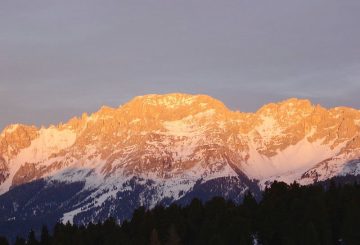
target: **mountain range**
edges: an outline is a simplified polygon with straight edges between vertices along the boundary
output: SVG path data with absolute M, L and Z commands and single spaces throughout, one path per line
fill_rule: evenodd
M 325 108 L 319 105 L 314 105 L 308 100 L 292 98 L 278 103 L 266 104 L 253 114 L 230 110 L 220 101 L 206 95 L 174 94 L 140 96 L 117 108 L 103 107 L 93 114 L 72 118 L 68 122 L 46 128 L 17 124 L 7 126 L 0 135 L 0 231 L 10 236 L 23 233 L 30 227 L 40 227 L 43 223 L 52 224 L 58 221 L 82 224 L 101 221 L 111 216 L 121 222 L 131 216 L 133 210 L 140 206 L 151 208 L 158 204 L 187 203 L 194 197 L 207 200 L 215 196 L 221 196 L 239 202 L 248 190 L 259 198 L 263 189 L 275 180 L 289 183 L 296 182 L 305 185 L 329 179 L 336 176 L 358 175 L 360 171 L 360 110 L 345 107 Z

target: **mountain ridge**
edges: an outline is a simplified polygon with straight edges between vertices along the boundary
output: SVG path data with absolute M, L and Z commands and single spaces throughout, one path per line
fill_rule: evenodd
M 150 94 L 141 96 L 137 96 L 122 105 L 116 107 L 112 107 L 104 105 L 100 107 L 97 111 L 92 113 L 89 116 L 87 112 L 85 112 L 80 116 L 75 116 L 71 118 L 67 121 L 56 124 L 51 124 L 47 126 L 43 126 L 39 127 L 32 124 L 33 125 L 18 123 L 10 124 L 4 127 L 2 131 L 0 132 L 0 136 L 3 136 L 6 132 L 9 133 L 16 129 L 18 126 L 35 128 L 39 130 L 43 128 L 50 128 L 54 127 L 61 128 L 62 125 L 67 124 L 72 124 L 73 121 L 82 120 L 98 114 L 105 114 L 110 112 L 114 112 L 124 107 L 130 107 L 137 104 L 142 101 L 145 102 L 149 102 L 152 97 L 154 99 L 159 98 L 174 98 L 182 96 L 190 98 L 199 98 L 207 99 L 221 106 L 217 107 L 222 107 L 229 112 L 235 113 L 250 114 L 248 115 L 258 114 L 269 109 L 284 106 L 291 105 L 289 106 L 295 105 L 314 108 L 317 107 L 330 111 L 341 110 L 360 111 L 354 108 L 345 106 L 340 106 L 328 108 L 323 107 L 319 104 L 314 105 L 310 100 L 306 99 L 300 99 L 295 97 L 291 97 L 278 102 L 271 102 L 262 106 L 257 110 L 253 112 L 242 112 L 238 110 L 232 110 L 227 107 L 223 102 L 208 95 L 204 94 L 200 94 L 192 95 L 194 94 L 174 93 L 168 94 Z M 153 106 L 157 104 L 152 103 Z
M 251 114 L 257 114 L 267 108 L 281 105 L 286 104 L 291 104 L 294 102 L 301 102 L 301 104 L 307 104 L 310 106 L 314 106 L 309 99 L 301 99 L 294 97 L 289 98 L 278 102 L 271 102 L 262 106 L 257 110 L 253 112 L 242 112 L 238 110 L 232 110 L 227 107 L 223 102 L 208 95 L 204 94 L 197 94 L 171 93 L 168 94 L 150 94 L 141 96 L 137 96 L 122 105 L 120 105 L 117 107 L 113 107 L 105 105 L 101 106 L 97 111 L 90 114 L 90 116 L 87 112 L 83 112 L 81 116 L 75 116 L 64 122 L 60 122 L 57 124 L 51 124 L 47 126 L 37 126 L 33 124 L 29 124 L 17 123 L 10 124 L 4 127 L 0 133 L 2 135 L 7 132 L 11 132 L 13 130 L 18 126 L 22 126 L 33 127 L 39 129 L 43 128 L 60 127 L 64 124 L 68 124 L 75 120 L 78 120 L 90 117 L 92 115 L 100 114 L 109 112 L 113 112 L 123 107 L 129 107 L 136 103 L 140 101 L 151 101 L 150 98 L 160 98 L 178 96 L 184 96 L 193 98 L 198 97 L 212 101 L 220 105 L 225 109 L 230 112 L 236 113 Z M 344 109 L 357 110 L 353 108 L 344 106 L 335 107 L 329 108 L 326 110 L 334 110 L 343 108 Z M 315 106 L 319 106 L 323 108 L 319 103 Z
M 159 133 L 162 121 L 170 122 L 164 124 L 166 129 L 170 129 L 177 130 L 181 137 L 190 132 L 185 123 L 181 123 L 180 120 L 193 120 L 192 116 L 205 112 L 204 118 L 210 117 L 215 120 L 223 120 L 223 122 L 234 122 L 242 125 L 236 129 L 241 133 L 246 134 L 253 133 L 256 141 L 259 138 L 264 143 L 282 133 L 280 128 L 285 124 L 285 128 L 288 127 L 287 122 L 289 122 L 293 125 L 314 114 L 311 120 L 315 121 L 315 126 L 326 113 L 333 114 L 338 118 L 342 114 L 347 114 L 346 116 L 360 114 L 357 110 L 345 107 L 336 107 L 327 110 L 319 105 L 314 106 L 307 100 L 292 98 L 276 103 L 270 103 L 261 107 L 256 113 L 244 113 L 230 110 L 220 101 L 206 95 L 194 95 L 174 93 L 173 94 L 159 95 L 154 94 L 136 97 L 118 108 L 114 108 L 103 106 L 97 112 L 93 113 L 89 116 L 85 113 L 80 118 L 74 117 L 65 123 L 61 123 L 56 126 L 52 125 L 47 128 L 39 128 L 20 124 L 10 125 L 3 130 L 0 137 L 3 146 L 0 150 L 3 160 L 6 153 L 7 142 L 15 142 L 11 146 L 13 153 L 8 158 L 17 153 L 21 149 L 28 147 L 30 143 L 43 130 L 58 130 L 61 132 L 69 130 L 76 134 L 76 139 L 73 143 L 81 141 L 81 137 L 82 131 L 86 130 L 88 126 L 92 136 L 96 135 L 104 135 L 119 128 L 130 127 L 133 131 L 146 130 L 150 132 L 155 131 Z M 348 126 L 346 130 L 340 131 L 340 135 L 350 131 L 354 136 L 360 124 L 359 115 L 355 120 L 355 125 Z M 290 128 L 287 132 L 292 133 L 296 131 L 302 131 L 309 134 L 312 129 L 306 128 L 314 122 L 304 122 L 303 128 Z M 272 147 L 267 147 L 267 152 L 262 152 L 268 157 L 276 154 L 277 147 L 270 149 Z M 298 143 L 301 137 L 297 137 L 279 148 L 283 148 Z M 265 122 L 258 127 L 255 126 L 255 132 L 251 132 L 251 125 L 259 125 L 259 121 Z M 338 126 L 341 127 L 346 121 L 345 115 L 343 115 L 344 118 Z M 7 136 L 12 135 L 17 132 L 13 140 Z M 84 137 L 83 141 L 89 141 L 89 138 Z M 264 133 L 267 137 L 261 137 Z M 341 138 L 338 134 L 336 138 Z M 60 141 L 65 140 L 60 137 Z M 118 127 L 114 124 L 118 123 Z
M 57 219 L 67 222 L 83 223 L 100 220 L 113 216 L 121 220 L 130 216 L 132 209 L 140 206 L 153 207 L 161 202 L 166 204 L 188 200 L 192 197 L 199 196 L 206 199 L 214 195 L 219 195 L 239 201 L 247 191 L 257 192 L 276 179 L 289 183 L 296 181 L 302 184 L 308 184 L 347 174 L 356 175 L 360 174 L 360 111 L 351 108 L 339 107 L 327 109 L 319 105 L 314 105 L 308 100 L 292 98 L 276 103 L 267 104 L 254 113 L 231 111 L 220 101 L 206 95 L 167 94 L 140 96 L 117 108 L 105 107 L 94 113 L 72 118 L 68 122 L 41 128 L 19 124 L 6 127 L 0 135 L 0 193 L 8 201 L 17 187 L 36 186 L 37 198 L 31 200 L 38 205 L 29 210 L 31 217 L 46 212 L 38 207 L 47 207 L 46 196 L 40 193 L 60 192 L 70 186 L 77 186 L 73 197 L 59 200 L 53 204 L 57 209 Z M 3 215 L 3 219 L 24 219 L 17 205 L 27 210 L 29 206 L 21 206 L 22 200 L 15 199 Z

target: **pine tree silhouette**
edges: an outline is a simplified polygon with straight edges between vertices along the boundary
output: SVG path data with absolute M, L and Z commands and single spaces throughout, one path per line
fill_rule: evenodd
M 156 229 L 153 229 L 150 235 L 150 245 L 161 245 L 160 241 L 159 240 L 158 233 Z
M 27 243 L 25 244 L 30 245 L 39 245 L 39 244 L 35 236 L 35 233 L 32 229 L 29 233 Z
M 16 237 L 14 244 L 15 245 L 25 245 L 26 243 L 25 239 L 24 239 L 20 237 Z
M 6 238 L 2 236 L 0 236 L 0 245 L 9 245 L 9 244 Z
M 181 241 L 181 240 L 176 230 L 176 229 L 175 225 L 172 224 L 169 229 L 168 238 L 166 245 L 178 245 L 182 244 Z
M 50 245 L 51 243 L 49 232 L 47 226 L 44 225 L 42 228 L 41 235 L 40 245 Z

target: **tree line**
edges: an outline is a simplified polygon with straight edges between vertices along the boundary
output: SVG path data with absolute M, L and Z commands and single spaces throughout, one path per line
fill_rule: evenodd
M 86 245 L 147 244 L 156 245 L 197 244 L 284 245 L 355 245 L 360 244 L 360 185 L 356 184 L 337 185 L 333 182 L 327 186 L 321 185 L 301 186 L 296 183 L 289 185 L 282 182 L 274 182 L 270 187 L 265 189 L 262 200 L 257 202 L 251 193 L 246 193 L 242 204 L 236 204 L 231 201 L 220 197 L 216 197 L 204 203 L 197 199 L 193 199 L 188 205 L 184 206 L 173 204 L 168 207 L 157 206 L 150 210 L 141 207 L 135 210 L 131 220 L 124 221 L 121 225 L 111 218 L 102 223 L 95 224 L 91 223 L 86 226 L 59 223 L 54 226 L 51 233 L 45 225 L 40 234 L 30 231 L 27 238 L 16 238 L 15 245 Z M 0 245 L 9 245 L 5 237 L 0 237 Z

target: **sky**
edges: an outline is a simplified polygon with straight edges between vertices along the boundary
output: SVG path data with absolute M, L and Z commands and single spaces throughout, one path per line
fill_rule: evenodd
M 255 111 L 265 103 L 280 101 L 290 97 L 307 98 L 326 107 L 348 106 L 360 109 L 360 0 L 354 0 L 221 0 L 215 1 L 207 0 L 63 0 L 0 0 L 0 130 L 10 123 L 25 123 L 40 126 L 64 122 L 74 116 L 79 116 L 84 112 L 95 112 L 103 105 L 115 107 L 125 103 L 134 96 L 155 93 L 181 92 L 195 94 L 207 94 L 221 100 L 231 109 L 248 112 Z

